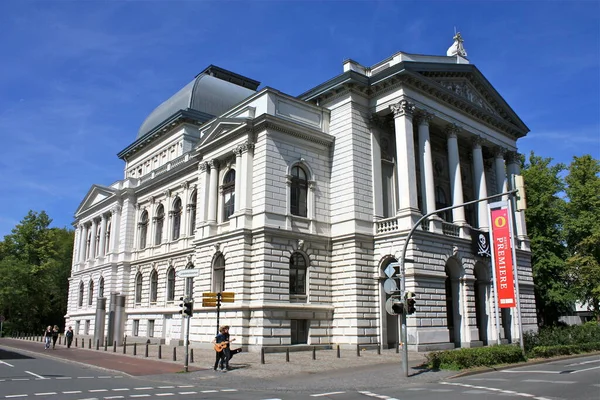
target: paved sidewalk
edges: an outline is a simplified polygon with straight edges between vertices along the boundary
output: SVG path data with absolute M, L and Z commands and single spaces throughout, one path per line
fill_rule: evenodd
M 363 368 L 388 364 L 401 367 L 401 354 L 396 353 L 395 349 L 383 350 L 379 355 L 375 349 L 361 349 L 359 357 L 356 350 L 342 349 L 338 359 L 336 348 L 332 350 L 316 350 L 314 360 L 312 351 L 295 351 L 289 353 L 289 361 L 286 360 L 286 353 L 265 353 L 264 358 L 265 363 L 261 363 L 261 354 L 244 352 L 235 355 L 230 362 L 236 376 L 241 377 L 270 379 L 300 374 L 317 374 L 321 372 Z M 176 357 L 177 361 L 173 361 L 173 346 L 161 346 L 162 359 L 158 360 L 158 345 L 148 345 L 148 357 L 145 356 L 146 348 L 145 344 L 136 345 L 137 356 L 133 356 L 133 345 L 128 345 L 126 350 L 128 354 L 123 355 L 123 348 L 119 347 L 115 353 L 110 346 L 105 352 L 103 346 L 98 350 L 79 347 L 68 349 L 63 345 L 57 345 L 56 350 L 44 350 L 42 342 L 20 339 L 0 338 L 0 346 L 18 349 L 113 370 L 136 376 L 149 375 L 170 374 L 183 371 L 184 347 L 176 347 Z M 194 360 L 189 365 L 189 372 L 216 374 L 212 369 L 216 355 L 212 349 L 190 347 L 193 352 Z M 409 367 L 416 367 L 425 361 L 425 354 L 409 352 Z

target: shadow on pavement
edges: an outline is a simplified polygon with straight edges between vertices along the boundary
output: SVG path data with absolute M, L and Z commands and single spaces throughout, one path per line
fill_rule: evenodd
M 25 359 L 33 359 L 33 357 L 28 356 L 18 353 L 10 351 L 0 349 L 0 360 L 4 360 Z

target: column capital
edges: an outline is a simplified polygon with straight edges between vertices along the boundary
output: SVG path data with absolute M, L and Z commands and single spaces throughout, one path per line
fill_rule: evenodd
M 505 153 L 506 155 L 507 149 L 505 148 L 500 146 L 496 146 L 494 149 L 494 154 L 495 158 L 500 158 L 504 159 Z
M 218 159 L 213 159 L 209 161 L 208 160 L 208 165 L 210 168 L 211 169 L 218 169 L 220 164 Z
M 209 163 L 205 161 L 206 162 L 200 162 L 198 168 L 201 173 L 204 172 L 205 172 L 210 168 Z
M 434 114 L 426 111 L 424 110 L 417 110 L 415 114 L 415 117 L 417 121 L 418 125 L 427 125 L 427 127 L 432 120 L 433 120 L 434 116 Z
M 111 209 L 111 214 L 113 215 L 120 212 L 122 208 L 122 206 L 118 204 L 115 204 Z M 139 203 L 135 206 L 139 209 Z
M 453 123 L 451 124 L 446 125 L 445 131 L 446 135 L 450 138 L 456 138 L 457 136 L 460 131 L 460 127 L 457 125 Z
M 506 157 L 507 163 L 519 163 L 520 161 L 520 154 L 516 151 L 507 151 L 506 153 Z
M 406 116 L 412 119 L 416 106 L 412 103 L 411 103 L 406 100 L 401 100 L 400 102 L 391 105 L 390 108 L 394 114 L 395 118 Z
M 473 146 L 474 149 L 480 149 L 485 142 L 485 139 L 478 135 L 474 135 L 471 139 Z

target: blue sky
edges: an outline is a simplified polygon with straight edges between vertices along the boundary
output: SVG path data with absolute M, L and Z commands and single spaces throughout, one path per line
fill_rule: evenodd
M 452 40 L 455 25 L 462 34 L 469 57 L 531 129 L 529 136 L 519 141 L 519 151 L 553 158 L 557 162 L 569 163 L 573 156 L 589 154 L 600 160 L 600 1 L 468 1 L 366 1 L 305 1 L 207 2 L 199 1 L 36 1 L 0 1 L 0 188 L 0 237 L 5 236 L 31 210 L 45 210 L 59 227 L 70 226 L 75 210 L 93 183 L 107 185 L 122 178 L 124 163 L 115 156 L 135 139 L 138 128 L 148 114 L 210 64 L 221 66 L 295 96 L 341 73 L 343 60 L 350 58 L 369 66 L 399 51 L 414 53 L 444 55 Z

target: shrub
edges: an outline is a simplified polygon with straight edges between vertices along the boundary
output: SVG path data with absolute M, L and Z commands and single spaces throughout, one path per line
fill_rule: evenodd
M 466 348 L 455 350 L 442 351 L 429 353 L 427 356 L 427 363 L 429 368 L 436 369 L 462 369 L 480 366 L 488 366 L 526 361 L 520 347 L 512 345 L 498 345 L 494 346 L 477 348 Z
M 530 354 L 535 347 L 547 347 L 577 345 L 600 342 L 600 325 L 596 322 L 592 321 L 583 325 L 559 327 L 550 327 L 542 328 L 538 333 L 530 331 L 524 333 L 524 346 L 526 354 Z
M 547 358 L 562 355 L 566 355 L 577 354 L 594 351 L 600 350 L 600 342 L 594 342 L 592 343 L 587 343 L 571 345 L 540 346 L 535 347 L 531 350 L 530 355 L 532 357 Z

